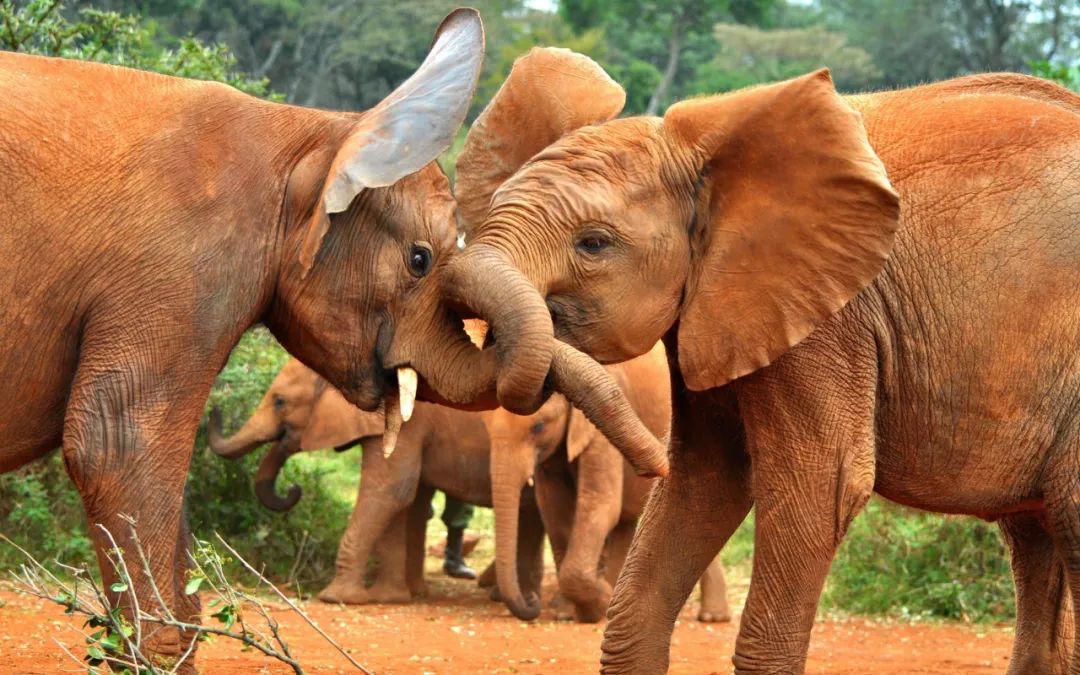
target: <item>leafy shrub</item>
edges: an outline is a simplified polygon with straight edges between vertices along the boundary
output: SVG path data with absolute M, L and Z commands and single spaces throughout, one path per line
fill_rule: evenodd
M 853 523 L 834 561 L 826 588 L 823 607 L 858 614 L 946 618 L 973 621 L 1008 619 L 1015 615 L 1014 594 L 1008 554 L 995 525 L 970 517 L 948 516 L 914 511 L 874 498 Z
M 205 421 L 200 426 L 187 485 L 187 509 L 193 530 L 199 538 L 207 539 L 216 531 L 232 544 L 242 556 L 257 565 L 262 565 L 271 578 L 287 582 L 299 581 L 305 589 L 330 580 L 337 544 L 350 515 L 355 488 L 350 493 L 330 488 L 337 463 L 291 460 L 282 471 L 280 483 L 285 486 L 296 482 L 305 493 L 294 509 L 284 514 L 274 513 L 260 506 L 254 494 L 252 480 L 262 453 L 257 451 L 235 462 L 219 458 L 207 447 Z M 227 432 L 237 429 L 253 411 L 288 356 L 266 329 L 259 327 L 245 334 L 217 379 L 208 404 L 222 409 L 223 423 Z
M 190 78 L 223 82 L 255 96 L 270 96 L 268 80 L 251 78 L 235 69 L 236 59 L 224 45 L 207 45 L 192 37 L 174 38 L 156 35 L 153 28 L 138 17 L 83 7 L 75 13 L 77 20 L 68 19 L 63 4 L 55 0 L 30 0 L 24 3 L 0 0 L 0 49 L 107 63 Z M 159 43 L 165 41 L 176 43 L 174 48 L 163 48 Z
M 1034 75 L 1055 81 L 1060 84 L 1076 92 L 1080 92 L 1080 65 L 1068 65 L 1053 63 L 1043 60 L 1041 61 L 1034 61 L 1029 64 Z

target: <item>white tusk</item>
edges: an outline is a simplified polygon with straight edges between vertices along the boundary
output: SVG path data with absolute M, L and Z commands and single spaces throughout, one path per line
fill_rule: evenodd
M 389 459 L 394 452 L 400 431 L 403 423 L 398 392 L 386 393 L 384 407 L 385 430 L 382 439 L 382 451 L 384 458 Z
M 535 477 L 531 476 L 527 479 L 527 483 L 529 487 L 533 487 L 534 485 L 534 478 Z
M 418 385 L 418 374 L 412 367 L 400 367 L 396 370 L 397 374 L 400 403 L 400 411 L 403 422 L 409 422 L 413 413 Z

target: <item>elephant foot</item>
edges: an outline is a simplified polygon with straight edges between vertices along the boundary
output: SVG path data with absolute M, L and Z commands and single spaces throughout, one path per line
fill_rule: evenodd
M 356 582 L 343 582 L 336 578 L 316 596 L 320 601 L 333 604 L 365 604 L 371 601 L 368 591 Z
M 556 620 L 567 622 L 574 620 L 574 606 L 563 596 L 561 592 L 556 592 L 550 603 L 550 608 L 554 611 Z
M 481 573 L 477 579 L 478 586 L 482 588 L 491 588 L 495 586 L 497 582 L 496 570 L 494 560 Z
M 409 584 L 409 590 L 410 594 L 413 599 L 427 598 L 430 594 L 430 590 L 426 581 L 421 581 L 419 582 Z
M 377 583 L 367 590 L 367 592 L 371 602 L 383 604 L 403 604 L 411 602 L 412 596 L 408 588 L 402 586 L 386 584 L 387 585 L 381 585 Z
M 574 619 L 579 623 L 596 623 L 602 620 L 606 613 L 607 603 L 599 604 L 577 605 L 574 608 Z
M 731 615 L 729 611 L 713 612 L 702 609 L 698 614 L 697 619 L 699 622 L 706 623 L 727 623 L 731 621 Z

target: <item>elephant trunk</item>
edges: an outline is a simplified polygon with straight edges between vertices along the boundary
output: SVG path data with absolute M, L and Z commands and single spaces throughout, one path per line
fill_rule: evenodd
M 555 389 L 559 391 L 594 424 L 597 428 L 627 459 L 639 475 L 651 477 L 667 475 L 669 469 L 667 440 L 658 440 L 639 418 L 614 379 L 599 363 L 566 343 L 556 341 L 552 361 L 552 381 Z
M 532 414 L 544 401 L 544 384 L 550 367 L 554 338 L 550 314 L 544 300 L 526 277 L 512 265 L 503 253 L 491 247 L 479 244 L 471 247 L 451 261 L 447 267 L 444 291 L 451 302 L 464 305 L 487 321 L 496 339 L 495 348 L 498 358 L 496 385 L 499 403 L 513 413 Z
M 278 512 L 284 512 L 292 509 L 302 496 L 302 490 L 300 486 L 295 484 L 291 485 L 286 496 L 282 497 L 277 494 L 275 487 L 278 476 L 288 458 L 294 451 L 287 439 L 275 441 L 260 463 L 255 479 L 255 492 L 259 500 L 266 508 Z
M 436 357 L 416 366 L 431 379 L 431 385 L 454 403 L 447 391 L 467 401 L 489 389 L 495 380 L 499 403 L 512 412 L 531 415 L 543 401 L 546 381 L 555 390 L 562 392 L 625 456 L 642 476 L 664 476 L 668 473 L 667 442 L 656 439 L 636 415 L 621 389 L 598 362 L 554 338 L 551 317 L 543 297 L 522 273 L 498 249 L 477 243 L 448 263 L 443 291 L 449 303 L 463 305 L 488 322 L 495 337 L 495 360 L 487 349 L 479 353 L 459 327 L 457 342 L 441 349 Z
M 508 474 L 517 472 L 495 470 L 495 463 L 512 461 L 493 452 L 493 503 L 496 521 L 496 575 L 498 588 L 503 601 L 515 617 L 524 620 L 534 620 L 539 616 L 541 608 L 540 600 L 533 592 L 526 598 L 523 594 L 519 582 L 517 561 L 518 555 L 518 532 L 521 492 L 527 479 L 523 477 L 518 481 Z
M 212 451 L 219 456 L 229 459 L 237 459 L 244 456 L 252 451 L 261 444 L 272 439 L 272 435 L 258 428 L 254 416 L 246 422 L 242 428 L 230 437 L 223 436 L 221 411 L 215 406 L 211 411 L 207 425 L 208 443 Z

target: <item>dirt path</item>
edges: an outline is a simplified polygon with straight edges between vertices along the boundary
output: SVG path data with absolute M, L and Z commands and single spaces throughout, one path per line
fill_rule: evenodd
M 603 626 L 553 622 L 549 613 L 529 625 L 511 618 L 502 606 L 488 601 L 485 594 L 470 584 L 430 576 L 432 595 L 426 602 L 409 605 L 374 605 L 354 609 L 308 602 L 310 615 L 367 666 L 380 674 L 465 673 L 596 673 Z M 859 620 L 818 622 L 813 635 L 807 672 L 832 674 L 897 673 L 1004 673 L 1012 637 L 1011 630 L 1003 627 L 972 627 L 956 624 L 904 624 Z M 56 639 L 77 649 L 83 642 L 79 620 L 68 617 L 57 606 L 5 590 L 0 595 L 0 672 L 18 674 L 72 672 L 78 669 L 51 640 Z M 729 673 L 737 624 L 702 625 L 693 620 L 693 609 L 686 608 L 673 636 L 671 674 Z M 306 672 L 324 673 L 351 672 L 349 664 L 298 618 L 284 609 L 273 612 Z M 256 654 L 243 652 L 233 643 L 215 640 L 201 646 L 198 660 L 200 673 L 238 675 L 291 672 Z M 746 590 L 736 589 L 732 591 L 737 600 Z

